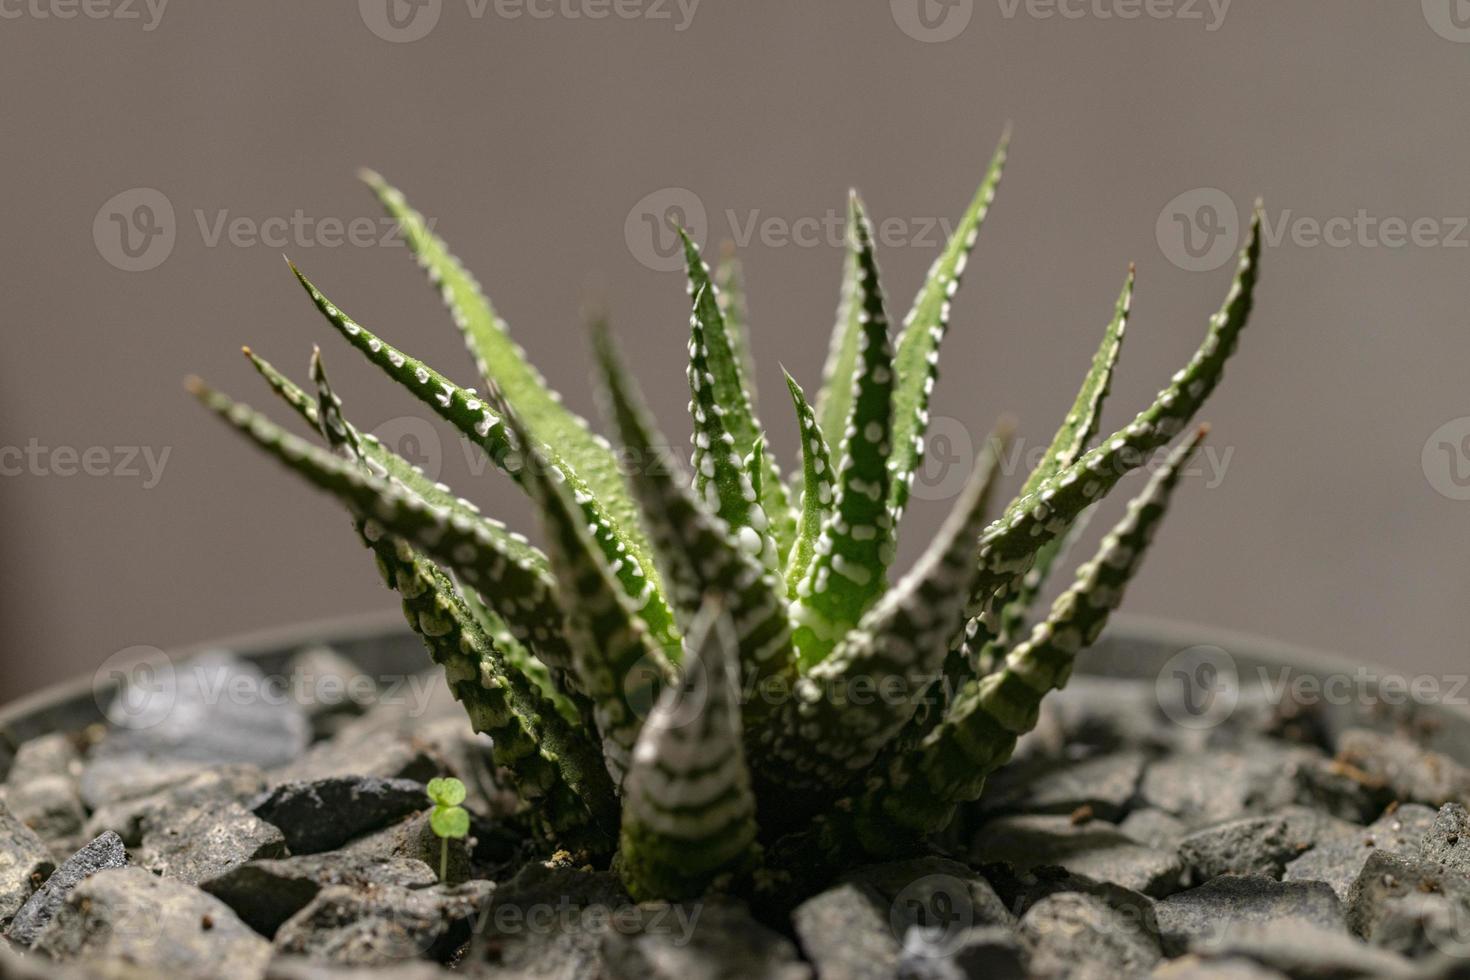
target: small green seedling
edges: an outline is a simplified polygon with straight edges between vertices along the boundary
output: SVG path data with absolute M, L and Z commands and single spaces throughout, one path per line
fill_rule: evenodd
M 467 798 L 464 784 L 456 778 L 433 778 L 427 785 L 427 794 L 434 805 L 430 817 L 431 830 L 441 839 L 441 860 L 439 874 L 441 882 L 447 878 L 448 851 L 450 839 L 464 838 L 468 833 L 470 824 L 468 812 L 460 805 Z

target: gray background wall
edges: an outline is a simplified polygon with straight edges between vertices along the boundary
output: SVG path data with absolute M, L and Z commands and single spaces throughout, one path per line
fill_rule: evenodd
M 455 333 L 403 248 L 327 246 L 331 224 L 378 215 L 353 172 L 370 164 L 401 185 L 480 274 L 525 346 L 575 407 L 592 413 L 578 308 L 589 298 L 607 303 L 667 429 L 683 438 L 685 298 L 680 278 L 640 263 L 639 217 L 684 187 L 704 206 L 712 242 L 773 218 L 746 246 L 765 419 L 788 460 L 795 444 L 778 365 L 815 385 L 835 304 L 840 255 L 835 241 L 785 242 L 780 228 L 843 209 L 846 188 L 859 186 L 876 216 L 902 219 L 882 261 L 894 307 L 905 308 L 938 244 L 928 224 L 960 213 L 1007 118 L 1017 129 L 1011 166 L 956 310 L 935 410 L 958 436 L 976 436 L 1008 408 L 1032 444 L 1046 439 L 1071 398 L 1130 259 L 1139 262 L 1139 301 L 1107 421 L 1125 421 L 1190 353 L 1228 285 L 1228 268 L 1191 272 L 1172 215 L 1217 223 L 1227 248 L 1233 231 L 1222 195 L 1243 215 L 1258 192 L 1281 239 L 1268 246 L 1256 320 L 1208 412 L 1224 477 L 1192 479 L 1129 599 L 1128 609 L 1251 630 L 1418 670 L 1455 670 L 1466 661 L 1469 509 L 1452 463 L 1470 473 L 1470 247 L 1470 131 L 1464 126 L 1470 43 L 1460 0 L 1194 3 L 925 1 L 934 30 L 925 34 L 913 2 L 702 0 L 689 19 L 672 0 L 558 0 L 534 5 L 430 0 L 404 40 L 387 26 L 383 0 L 172 4 L 93 0 L 94 19 L 64 0 L 0 4 L 4 340 L 0 369 L 0 446 L 10 447 L 0 494 L 4 532 L 2 700 L 94 666 L 111 652 L 392 605 L 342 514 L 228 435 L 181 391 L 190 371 L 263 405 L 270 402 L 236 350 L 244 342 L 300 375 L 313 342 L 322 343 L 355 418 L 417 434 L 422 411 L 331 336 L 280 262 L 284 250 L 359 318 L 467 381 L 471 371 Z M 528 517 L 515 492 L 443 437 L 444 477 L 514 522 Z M 159 191 L 175 216 L 129 273 L 111 214 L 133 215 L 139 187 Z M 309 220 L 283 244 L 213 237 L 220 220 L 268 232 L 299 211 Z M 940 520 L 944 500 L 916 507 L 906 556 Z M 1356 217 L 1421 219 L 1416 242 Z M 1331 244 L 1312 240 L 1310 221 L 1356 223 Z M 146 448 L 163 470 L 155 482 L 127 447 Z M 72 451 L 102 475 L 68 475 Z

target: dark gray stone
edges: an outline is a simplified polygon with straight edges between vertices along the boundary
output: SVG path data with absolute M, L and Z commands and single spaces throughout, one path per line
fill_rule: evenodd
M 1312 926 L 1340 933 L 1346 933 L 1342 905 L 1330 886 L 1322 882 L 1280 882 L 1264 876 L 1221 876 L 1197 888 L 1173 895 L 1158 902 L 1155 908 L 1163 949 L 1167 955 L 1177 956 L 1189 950 L 1210 949 L 1227 940 L 1237 928 L 1279 921 Z
M 1352 936 L 1306 923 L 1293 921 L 1244 925 L 1234 928 L 1213 948 L 1203 952 L 1213 966 L 1221 962 L 1247 960 L 1291 977 L 1312 978 L 1316 980 L 1366 980 L 1370 978 L 1396 978 L 1414 976 L 1418 972 L 1410 961 L 1394 953 L 1368 946 Z
M 989 980 L 1024 980 L 1029 976 L 1027 951 L 1013 930 L 1002 926 L 974 926 L 954 936 L 923 929 L 911 930 L 905 942 L 897 973 L 898 980 L 969 980 L 974 977 Z
M 1020 871 L 1051 864 L 1100 881 L 1109 881 L 1154 897 L 1166 894 L 1179 888 L 1183 866 L 1177 854 L 1148 847 L 1122 833 L 1116 826 L 1099 820 L 1076 825 L 1066 817 L 1040 816 L 1007 817 L 987 823 L 975 834 L 972 855 L 977 863 L 1003 862 Z
M 741 903 L 723 899 L 711 899 L 681 906 L 650 902 L 612 918 L 612 923 L 602 934 L 598 975 L 606 980 L 743 980 L 749 976 L 775 980 L 810 980 L 813 970 L 798 958 L 796 949 L 790 941 L 755 921 Z M 846 973 L 834 962 L 835 972 L 828 972 L 819 965 L 823 979 L 875 975 Z M 850 936 L 852 943 L 862 942 L 862 936 Z
M 1042 976 L 1061 975 L 1082 980 L 1136 976 L 1149 971 L 1161 959 L 1158 938 L 1139 923 L 1131 920 L 1098 898 L 1074 892 L 1063 892 L 1046 897 L 1032 906 L 1020 920 L 1019 929 L 1022 940 L 1030 952 L 1030 970 Z
M 30 828 L 55 851 L 70 853 L 75 849 L 86 815 L 79 791 L 78 777 L 81 770 L 81 757 L 72 738 L 62 734 L 50 734 L 25 742 L 19 747 L 6 781 L 5 802 L 15 816 Z
M 38 950 L 57 959 L 91 965 L 94 961 L 128 964 L 147 976 L 207 980 L 225 976 L 250 980 L 263 977 L 271 955 L 269 944 L 241 922 L 227 906 L 188 884 L 158 877 L 140 868 L 102 870 L 74 888 L 39 937 Z
M 616 921 L 621 923 L 637 917 L 636 909 L 614 873 L 549 867 L 533 862 L 498 887 L 489 910 L 483 915 L 466 962 L 498 968 L 508 976 L 547 977 L 595 977 L 602 959 L 602 940 Z M 665 928 L 680 928 L 681 919 L 674 915 Z
M 1142 804 L 1172 814 L 1192 830 L 1245 816 L 1265 814 L 1292 804 L 1297 799 L 1299 770 L 1317 757 L 1311 750 L 1288 747 L 1269 750 L 1255 746 L 1250 753 L 1228 750 L 1176 753 L 1149 764 L 1140 783 L 1139 794 Z
M 1432 827 L 1423 838 L 1420 857 L 1425 862 L 1443 869 L 1470 875 L 1470 812 L 1461 804 L 1446 804 L 1439 812 Z
M 446 771 L 445 761 L 435 757 L 409 737 L 387 730 L 343 731 L 327 741 L 314 745 L 297 761 L 272 773 L 272 777 L 279 782 L 312 782 L 335 778 L 374 777 L 384 779 L 407 779 L 424 783 Z
M 283 857 L 286 853 L 286 841 L 280 830 L 259 818 L 236 802 L 190 808 L 154 819 L 143 839 L 137 858 L 139 864 L 155 873 L 196 885 L 255 859 Z
M 467 976 L 462 972 L 448 970 L 437 964 L 425 961 L 397 963 L 387 967 L 350 967 L 319 963 L 304 957 L 278 956 L 269 966 L 265 980 L 451 980 Z
M 280 829 L 293 854 L 315 853 L 333 849 L 366 832 L 380 829 L 410 814 L 431 807 L 424 784 L 409 780 L 356 776 L 324 779 L 311 782 L 290 782 L 279 784 L 250 806 L 254 813 Z
M 0 803 L 0 925 L 7 923 L 22 907 L 41 883 L 55 868 L 53 857 L 43 841 L 8 810 L 4 803 Z
M 405 888 L 425 888 L 438 882 L 437 872 L 422 861 L 410 859 L 377 860 L 336 853 L 326 853 L 273 860 L 252 861 L 201 883 L 199 887 L 228 904 L 241 919 L 265 936 L 273 936 L 284 922 L 309 904 L 323 888 L 337 886 L 364 889 L 371 885 L 393 885 Z
M 991 925 L 1014 928 L 1016 918 L 991 883 L 983 876 L 964 864 L 937 855 L 867 866 L 849 874 L 842 879 L 880 897 L 886 905 L 885 913 L 891 935 L 901 943 L 916 930 L 936 930 L 948 938 L 973 926 Z
M 332 735 L 343 719 L 361 715 L 380 695 L 377 681 L 335 650 L 324 646 L 306 648 L 292 656 L 286 668 L 293 698 L 309 719 L 318 738 Z
M 224 652 L 210 652 L 180 664 L 154 678 L 149 689 L 133 688 L 120 692 L 108 712 L 115 725 L 93 750 L 81 777 L 82 797 L 92 809 L 120 800 L 149 795 L 199 772 L 226 764 L 247 763 L 270 769 L 296 760 L 307 746 L 311 730 L 301 709 L 254 665 Z
M 6 933 L 7 938 L 19 945 L 28 947 L 35 944 L 43 929 L 61 907 L 71 892 L 88 877 L 105 870 L 122 868 L 127 863 L 127 853 L 122 841 L 115 833 L 107 832 L 95 839 L 58 867 L 41 888 L 36 891 L 12 919 Z
M 1135 794 L 1149 755 L 1139 750 L 1124 750 L 1079 761 L 1040 759 L 1004 767 L 988 782 L 980 803 L 981 811 L 988 814 L 1070 814 L 1086 806 L 1096 817 L 1114 821 L 1124 813 Z
M 1143 807 L 1132 811 L 1118 824 L 1119 830 L 1140 843 L 1165 851 L 1177 849 L 1180 842 L 1190 832 L 1185 824 L 1173 815 L 1152 807 Z
M 306 906 L 282 924 L 275 935 L 273 947 L 280 953 L 351 966 L 382 966 L 420 958 L 445 960 L 471 937 L 480 909 L 494 890 L 494 885 L 482 880 L 459 885 L 412 889 L 394 885 L 334 886 L 322 889 Z
M 1155 935 L 1158 931 L 1153 899 L 1137 891 L 1106 881 L 1101 881 L 1054 866 L 1044 866 L 1021 872 L 1015 872 L 1002 865 L 986 865 L 983 870 L 999 895 L 1014 912 L 1022 914 L 1038 901 L 1055 894 L 1073 892 L 1087 895 L 1100 900 Z
M 393 859 L 416 859 L 436 869 L 440 868 L 443 840 L 434 834 L 429 822 L 429 812 L 424 811 L 386 828 L 355 839 L 339 850 L 343 853 L 356 858 L 368 858 L 386 861 Z M 464 881 L 469 877 L 471 864 L 465 840 L 455 839 L 448 842 L 448 859 L 447 880 L 452 883 Z
M 1287 865 L 1283 878 L 1288 881 L 1326 881 L 1345 903 L 1352 885 L 1369 857 L 1376 851 L 1411 857 L 1418 855 L 1423 837 L 1433 825 L 1435 811 L 1417 804 L 1407 804 L 1381 817 L 1368 827 L 1343 827 L 1340 832 L 1321 835 L 1314 847 Z
M 892 916 L 891 903 L 869 885 L 845 883 L 814 896 L 797 907 L 792 916 L 792 923 L 804 954 L 824 980 L 888 980 L 898 966 L 901 935 L 896 935 L 890 923 Z
M 1163 962 L 1149 975 L 1152 980 L 1290 980 L 1287 975 L 1244 958 L 1238 957 L 1206 959 L 1198 955 L 1191 954 Z
M 1414 958 L 1440 951 L 1470 958 L 1470 877 L 1413 859 L 1407 859 L 1383 852 L 1375 852 L 1366 862 L 1351 889 L 1348 902 L 1348 925 L 1354 933 L 1369 942 Z
M 267 788 L 263 771 L 253 765 L 234 765 L 200 773 L 160 792 L 107 805 L 92 814 L 83 831 L 90 838 L 109 830 L 118 834 L 128 847 L 141 846 L 144 835 L 159 826 L 160 822 L 188 809 L 232 803 L 242 804 L 259 796 Z
M 1180 845 L 1180 855 L 1197 882 L 1227 874 L 1255 874 L 1281 879 L 1286 865 L 1325 839 L 1337 839 L 1357 833 L 1362 829 L 1315 811 L 1299 807 L 1293 807 L 1271 815 L 1233 820 L 1198 831 L 1185 838 Z
M 1338 759 L 1383 784 L 1402 802 L 1414 802 L 1436 807 L 1452 802 L 1470 805 L 1470 769 L 1442 754 L 1428 750 L 1408 738 L 1365 729 L 1351 729 L 1343 733 L 1338 743 Z

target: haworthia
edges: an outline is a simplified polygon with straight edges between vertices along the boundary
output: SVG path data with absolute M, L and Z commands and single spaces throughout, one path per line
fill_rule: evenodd
M 476 280 L 435 233 L 423 216 L 409 205 L 403 194 L 375 173 L 366 170 L 361 175 L 390 214 L 399 221 L 409 247 L 446 304 L 463 335 L 482 378 L 494 382 L 538 441 L 554 447 L 607 511 L 610 519 L 638 544 L 635 508 L 622 483 L 618 463 L 607 442 L 592 432 L 586 421 L 563 405 L 560 395 L 552 389 L 511 336 L 507 327 Z
M 755 803 L 742 742 L 736 634 L 717 599 L 712 599 L 689 636 L 683 683 L 664 692 L 639 737 L 625 789 L 619 868 L 626 887 L 634 899 L 684 900 L 699 897 L 712 884 L 753 870 L 759 861 Z
M 910 573 L 892 588 L 830 656 L 797 682 L 795 693 L 772 719 L 769 752 L 776 764 L 765 768 L 773 785 L 800 791 L 836 791 L 872 762 L 887 743 L 906 725 L 937 675 L 956 632 L 975 571 L 972 545 L 985 520 L 998 469 L 997 456 L 1009 434 L 1002 429 L 988 443 L 945 523 Z
M 857 622 L 886 587 L 886 573 L 894 551 L 892 514 L 887 506 L 894 384 L 893 355 L 886 307 L 867 218 L 855 193 L 852 199 L 853 226 L 858 245 L 861 340 L 851 382 L 854 391 L 838 455 L 836 500 L 814 547 L 815 555 L 803 578 L 796 584 L 792 611 L 798 655 L 804 670 L 821 662 Z
M 705 391 L 717 406 L 724 430 L 730 436 L 733 452 L 743 461 L 753 453 L 764 434 L 755 413 L 752 392 L 742 364 L 741 341 L 733 338 L 727 325 L 718 290 L 707 265 L 690 236 L 682 227 L 679 231 L 685 252 L 694 325 L 691 343 L 691 386 L 694 382 L 695 346 L 699 347 Z M 776 557 L 782 557 L 789 549 L 796 525 L 779 468 L 768 451 L 758 504 L 769 526 L 761 531 L 772 536 L 777 548 Z M 696 456 L 699 452 L 699 427 L 696 423 Z
M 687 633 L 710 595 L 723 595 L 727 614 L 735 627 L 741 672 L 752 690 L 770 682 L 790 681 L 796 670 L 784 595 L 778 578 L 717 518 L 702 505 L 683 478 L 676 463 L 660 451 L 663 444 L 633 380 L 619 358 L 604 324 L 594 327 L 594 342 L 609 416 L 633 464 L 630 478 L 666 581 L 670 583 L 676 610 Z M 746 698 L 746 721 L 759 724 L 766 706 L 765 698 Z
M 483 450 L 492 461 L 524 487 L 523 475 L 518 468 L 519 456 L 512 450 L 501 415 L 474 388 L 461 388 L 433 369 L 381 340 L 331 302 L 297 269 L 297 277 L 322 314 L 350 343 Z M 537 451 L 547 456 L 570 481 L 585 522 L 596 528 L 595 537 L 609 562 L 619 562 L 618 579 L 635 603 L 650 632 L 666 651 L 678 653 L 678 637 L 643 535 L 634 515 L 631 524 L 620 523 L 557 447 L 546 443 L 533 431 Z
M 1095 641 L 1123 594 L 1164 515 L 1183 468 L 1207 430 L 1204 426 L 1181 444 L 1128 507 L 1127 515 L 1105 536 L 1095 557 L 1079 569 L 1076 583 L 1057 599 L 1047 619 L 1010 653 L 996 673 L 966 683 L 940 724 L 924 739 L 917 752 L 896 759 L 853 811 L 865 847 L 880 853 L 895 846 L 894 842 L 939 829 L 948 823 L 956 805 L 978 798 L 986 777 L 1009 758 L 1017 737 L 1033 728 L 1042 696 L 1066 683 L 1078 652 Z
M 799 517 L 795 542 L 786 562 L 787 581 L 790 585 L 802 581 L 811 564 L 821 530 L 832 514 L 836 498 L 836 482 L 828 445 L 820 425 L 799 384 L 787 373 L 785 377 L 795 408 L 802 451 L 801 489 L 799 501 Z
M 949 326 L 952 300 L 958 290 L 981 227 L 994 200 L 1008 154 L 1010 128 L 1006 129 L 978 191 L 945 249 L 934 264 L 907 317 L 897 345 L 894 365 L 899 381 L 894 395 L 893 446 L 890 504 L 896 519 L 901 516 L 907 503 L 912 481 L 922 461 L 931 394 L 938 375 L 939 348 Z

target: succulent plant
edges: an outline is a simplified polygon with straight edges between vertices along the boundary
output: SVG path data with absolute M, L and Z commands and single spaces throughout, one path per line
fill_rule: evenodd
M 1004 139 L 953 237 L 931 269 L 901 330 L 891 329 L 867 215 L 854 193 L 840 312 L 816 404 L 787 376 L 802 448 L 799 470 L 783 473 L 756 414 L 741 271 L 732 256 L 713 274 L 687 234 L 693 479 L 680 475 L 604 325 L 592 330 L 607 417 L 622 453 L 564 405 L 518 347 L 478 284 L 396 189 L 365 175 L 451 311 L 483 376 L 484 391 L 458 384 L 352 319 L 298 271 L 306 293 L 343 338 L 477 446 L 535 502 L 545 550 L 460 499 L 347 420 L 316 354 L 310 394 L 247 349 L 256 370 L 327 443 L 325 450 L 195 380 L 190 387 L 203 402 L 266 452 L 348 507 L 360 536 L 477 729 L 492 736 L 495 756 L 545 844 L 616 867 L 636 898 L 684 899 L 712 888 L 781 888 L 858 860 L 915 852 L 944 829 L 1035 723 L 1043 695 L 1066 684 L 1077 653 L 1095 640 L 1130 579 L 1205 428 L 1194 428 L 1167 456 L 1069 588 L 1025 631 L 1041 584 L 1097 501 L 1183 431 L 1216 385 L 1251 311 L 1260 245 L 1258 221 L 1241 256 L 1231 291 L 1196 354 L 1144 411 L 1111 437 L 1095 438 L 1132 303 L 1131 269 L 1075 403 L 1018 497 L 993 517 L 989 510 L 1008 426 L 997 427 L 940 531 L 908 573 L 891 582 L 897 529 L 923 456 L 930 400 L 952 301 L 1005 164 Z

